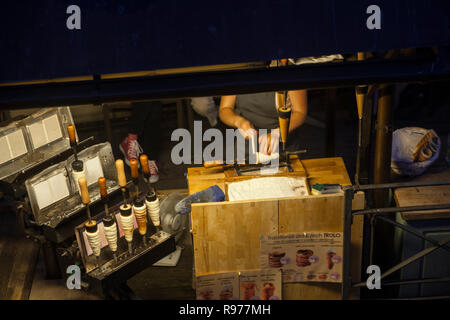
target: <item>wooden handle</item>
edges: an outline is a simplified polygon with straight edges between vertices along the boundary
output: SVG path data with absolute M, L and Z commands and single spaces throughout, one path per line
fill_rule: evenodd
M 124 165 L 123 160 L 119 159 L 115 162 L 118 178 L 118 182 L 121 187 L 126 187 L 126 183 L 127 183 L 124 169 Z
M 365 94 L 357 93 L 356 94 L 357 107 L 358 117 L 360 119 L 362 119 L 363 115 L 363 109 L 365 98 Z
M 276 92 L 276 99 L 278 108 L 285 108 L 284 101 L 284 93 L 282 92 Z
M 79 185 L 80 189 L 82 202 L 86 205 L 90 203 L 90 199 L 88 189 L 87 182 L 85 177 L 80 177 L 78 180 Z
M 142 171 L 144 174 L 145 175 L 150 175 L 150 171 L 148 161 L 148 156 L 145 154 L 141 154 L 140 157 L 140 162 L 142 170 Z
M 138 167 L 138 163 L 137 159 L 131 159 L 130 162 L 131 171 L 131 175 L 133 179 L 138 179 L 139 175 Z
M 280 133 L 281 139 L 283 143 L 286 143 L 288 134 L 289 132 L 289 128 L 291 112 L 291 108 L 280 108 L 278 109 L 279 119 Z
M 70 142 L 75 144 L 76 142 L 75 128 L 74 125 L 71 124 L 67 126 L 67 131 L 69 136 Z
M 224 162 L 219 160 L 217 161 L 207 161 L 203 162 L 203 167 L 205 168 L 209 168 L 221 166 L 225 163 Z
M 98 180 L 98 186 L 99 184 L 101 198 L 105 198 L 107 195 L 107 189 L 106 182 L 106 178 L 102 177 L 99 177 Z
M 358 118 L 361 119 L 362 119 L 363 113 L 363 108 L 366 94 L 357 92 L 356 95 L 357 106 Z M 365 53 L 363 52 L 358 52 L 357 55 L 357 59 L 358 61 L 362 61 L 365 60 Z

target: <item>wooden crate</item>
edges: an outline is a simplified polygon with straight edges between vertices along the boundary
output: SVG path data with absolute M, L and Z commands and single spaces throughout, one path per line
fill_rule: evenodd
M 262 200 L 193 204 L 191 214 L 194 251 L 195 276 L 213 273 L 247 270 L 260 268 L 260 235 L 275 235 L 287 233 L 314 232 L 343 232 L 344 222 L 344 194 L 333 194 L 305 197 L 297 197 L 278 199 L 266 199 Z M 350 181 L 341 158 L 303 160 L 311 185 L 315 183 L 338 183 L 342 185 L 349 185 Z M 341 299 L 341 285 L 328 283 L 292 283 L 283 285 L 283 295 L 285 299 Z M 351 265 L 352 277 L 355 282 L 359 280 L 361 261 L 363 217 L 358 215 L 353 221 L 352 230 L 351 254 L 352 258 Z M 188 172 L 189 191 L 192 193 L 213 185 L 223 183 L 216 168 L 213 178 L 209 179 L 208 174 L 204 172 L 200 180 L 194 173 L 199 169 Z M 361 209 L 364 205 L 364 197 L 363 193 L 358 193 L 353 200 L 353 209 Z

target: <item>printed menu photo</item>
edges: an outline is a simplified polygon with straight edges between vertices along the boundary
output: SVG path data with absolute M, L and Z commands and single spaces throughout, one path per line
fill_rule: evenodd
M 239 284 L 240 282 L 240 300 L 281 300 L 282 283 L 281 274 L 281 270 L 258 270 L 254 271 L 244 271 L 240 273 Z
M 281 269 L 283 276 L 283 282 L 287 283 L 292 282 L 342 282 L 343 232 L 309 232 L 311 233 L 293 234 L 289 234 L 274 236 L 265 235 L 261 237 L 261 248 L 260 261 L 262 269 Z
M 213 274 L 201 276 L 197 277 L 197 283 L 196 290 L 197 300 L 239 300 L 239 276 L 237 272 L 233 272 L 231 273 L 227 273 Z

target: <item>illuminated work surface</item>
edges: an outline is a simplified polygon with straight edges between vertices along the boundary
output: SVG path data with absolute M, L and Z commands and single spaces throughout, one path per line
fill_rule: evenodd
M 333 158 L 324 158 L 303 160 L 300 162 L 297 157 L 291 156 L 291 164 L 294 170 L 295 171 L 304 173 L 306 171 L 305 175 L 308 177 L 308 181 L 311 186 L 317 183 L 326 184 L 339 184 L 343 186 L 351 184 L 343 159 L 339 157 Z M 188 186 L 189 194 L 191 194 L 205 189 L 216 184 L 224 190 L 225 190 L 225 181 L 226 175 L 223 167 L 210 168 L 198 167 L 188 168 Z

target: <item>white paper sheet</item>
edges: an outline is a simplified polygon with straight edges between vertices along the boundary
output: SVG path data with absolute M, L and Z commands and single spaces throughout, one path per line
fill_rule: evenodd
M 228 193 L 229 201 L 249 200 L 273 198 L 279 198 L 297 196 L 304 196 L 308 195 L 307 187 L 305 178 L 275 177 L 266 177 L 262 178 L 256 178 L 228 184 Z

